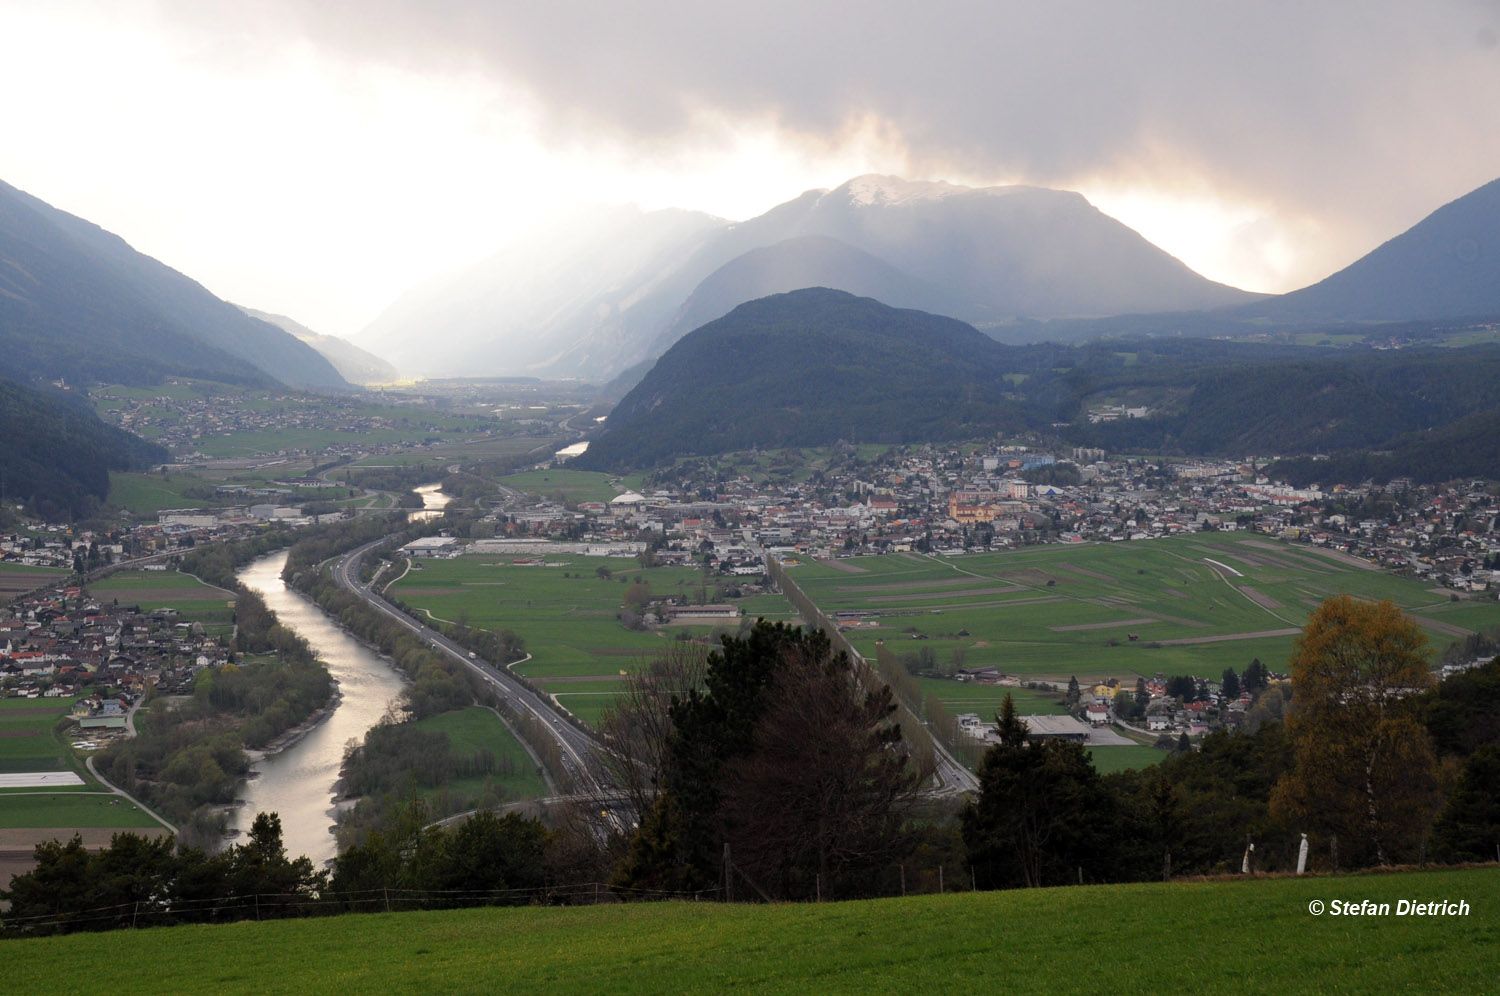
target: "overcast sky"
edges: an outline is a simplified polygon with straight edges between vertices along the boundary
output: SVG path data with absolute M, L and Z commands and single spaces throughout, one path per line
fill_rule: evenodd
M 521 0 L 0 0 L 0 179 L 105 227 L 225 297 L 340 335 L 354 334 L 410 284 L 487 254 L 569 200 L 688 207 L 739 220 L 814 187 L 832 187 L 864 171 L 983 185 L 1022 182 L 1076 190 L 1208 276 L 1254 290 L 1285 291 L 1328 275 L 1443 204 L 1500 175 L 1500 0 L 1408 0 L 981 2 L 758 0 L 754 3 Z

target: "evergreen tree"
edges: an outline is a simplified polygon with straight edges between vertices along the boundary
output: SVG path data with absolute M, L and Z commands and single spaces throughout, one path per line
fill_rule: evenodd
M 1256 657 L 1247 667 L 1242 678 L 1242 688 L 1254 694 L 1264 690 L 1269 684 L 1268 671 Z
M 896 708 L 889 687 L 872 688 L 871 676 L 832 648 L 827 635 L 760 620 L 744 638 L 729 637 L 707 659 L 703 690 L 691 689 L 668 708 L 671 724 L 660 774 L 661 791 L 643 818 L 611 883 L 632 893 L 703 891 L 722 883 L 724 845 L 730 845 L 733 864 L 768 894 L 801 899 L 817 894 L 857 894 L 873 884 L 868 872 L 896 859 L 905 843 L 920 774 L 901 745 L 900 727 L 889 721 Z
M 1075 881 L 1080 868 L 1096 877 L 1109 877 L 1112 863 L 1112 804 L 1085 749 L 1079 744 L 1058 740 L 1028 741 L 1024 722 L 1016 716 L 1011 698 L 1007 693 L 999 718 L 999 743 L 987 750 L 979 770 L 980 794 L 961 814 L 962 835 L 977 880 L 985 887 L 1037 886 Z
M 1225 701 L 1232 701 L 1239 698 L 1241 691 L 1241 685 L 1240 680 L 1233 668 L 1229 667 L 1223 671 L 1221 687 L 1222 695 Z
M 1494 859 L 1500 842 L 1500 745 L 1486 744 L 1466 759 L 1459 780 L 1433 828 L 1434 853 L 1442 861 L 1489 861 Z

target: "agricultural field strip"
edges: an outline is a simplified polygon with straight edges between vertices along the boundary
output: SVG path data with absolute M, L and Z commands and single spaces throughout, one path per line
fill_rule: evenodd
M 1459 639 L 1474 635 L 1474 631 L 1454 624 L 1442 622 L 1428 617 L 1415 615 L 1408 613 L 1409 617 L 1414 620 L 1420 625 L 1446 636 Z
M 1229 634 L 1153 641 L 1162 646 L 1182 646 L 1225 642 L 1298 635 L 1302 631 L 1300 627 L 1247 633 Z
M 895 591 L 906 592 L 917 590 L 949 588 L 973 583 L 966 578 L 953 578 L 916 581 L 873 584 L 851 584 L 839 586 L 836 590 L 841 593 L 861 593 Z M 819 563 L 831 566 L 837 562 L 820 561 Z M 963 592 L 947 592 L 947 594 L 963 594 Z
M 1067 632 L 1097 630 L 1150 624 L 1158 622 L 1158 619 L 1147 617 L 1117 621 L 1057 626 L 1049 626 L 1048 629 L 1054 632 Z
M 972 596 L 987 596 L 1022 592 L 1019 586 L 1009 585 L 1001 587 L 973 588 L 953 591 L 933 592 L 921 592 L 906 594 L 886 594 L 872 596 L 864 600 L 873 603 L 895 603 L 930 600 L 937 598 L 962 598 Z
M 45 788 L 79 786 L 87 784 L 75 771 L 43 771 L 41 772 L 28 772 L 0 773 L 0 788 Z

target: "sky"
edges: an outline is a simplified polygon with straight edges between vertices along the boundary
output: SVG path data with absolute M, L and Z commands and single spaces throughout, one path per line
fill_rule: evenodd
M 759 0 L 753 3 L 529 0 L 0 0 L 0 179 L 113 232 L 231 301 L 290 316 L 323 333 L 354 335 L 410 286 L 488 255 L 557 212 L 587 201 L 696 209 L 738 221 L 798 195 L 870 172 L 977 185 L 1021 183 L 1075 190 L 1205 275 L 1249 290 L 1287 291 L 1325 277 L 1457 197 L 1500 176 L 1500 0 L 1257 0 L 962 2 Z

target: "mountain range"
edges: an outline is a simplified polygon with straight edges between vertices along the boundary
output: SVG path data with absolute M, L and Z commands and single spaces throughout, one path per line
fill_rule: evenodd
M 399 378 L 398 371 L 391 364 L 339 337 L 318 333 L 284 315 L 274 314 L 239 305 L 241 311 L 253 318 L 270 324 L 290 334 L 322 355 L 344 379 L 352 384 L 362 385 L 391 383 Z
M 859 294 L 877 290 L 887 303 L 914 306 L 984 326 L 1023 316 L 1042 318 L 1215 308 L 1252 303 L 1258 296 L 1207 280 L 1072 192 L 1020 186 L 978 188 L 873 175 L 856 178 L 832 190 L 811 190 L 748 221 L 733 223 L 691 212 L 602 209 L 546 226 L 464 273 L 408 293 L 354 340 L 409 373 L 437 376 L 482 372 L 605 379 L 659 355 L 685 333 L 748 300 L 809 286 L 827 285 Z
M 347 390 L 350 386 L 318 352 L 277 327 L 246 315 L 182 274 L 132 249 L 124 240 L 87 221 L 61 211 L 7 184 L 0 183 L 0 375 L 20 380 L 48 379 L 153 382 L 167 375 L 198 376 L 231 383 L 288 385 L 323 390 Z
M 824 288 L 809 288 L 750 302 L 686 335 L 625 395 L 572 466 L 609 471 L 638 470 L 678 458 L 745 449 L 851 443 L 941 441 L 1038 431 L 1070 443 L 1118 451 L 1176 455 L 1318 455 L 1320 459 L 1295 468 L 1302 479 L 1329 479 L 1338 467 L 1370 468 L 1384 479 L 1405 474 L 1427 481 L 1481 473 L 1482 456 L 1495 451 L 1493 426 L 1500 411 L 1500 347 L 1337 350 L 1243 341 L 1163 337 L 1129 343 L 1003 345 L 964 323 Z M 1095 423 L 1088 414 L 1121 401 L 1150 410 L 1146 417 Z M 1370 451 L 1390 451 L 1394 459 L 1369 460 Z M 1347 458 L 1362 451 L 1363 464 Z

